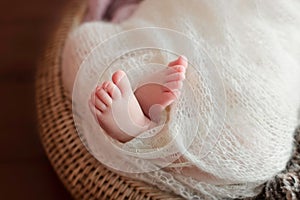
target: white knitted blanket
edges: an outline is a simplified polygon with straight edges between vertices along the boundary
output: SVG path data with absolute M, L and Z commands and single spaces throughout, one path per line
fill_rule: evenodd
M 86 23 L 70 34 L 65 46 L 63 57 L 63 74 L 65 87 L 70 94 L 73 90 L 73 107 L 75 123 L 82 140 L 93 155 L 100 161 L 112 169 L 125 175 L 145 181 L 167 191 L 172 191 L 188 199 L 213 199 L 255 196 L 260 190 L 259 186 L 284 168 L 291 155 L 294 129 L 299 122 L 300 88 L 300 2 L 296 0 L 246 0 L 242 1 L 190 0 L 145 0 L 129 20 L 119 25 L 100 22 Z M 113 71 L 120 68 L 126 71 L 134 87 L 137 87 L 145 75 L 154 71 L 175 58 L 179 54 L 184 54 L 189 60 L 189 66 L 181 97 L 166 113 L 165 126 L 154 136 L 149 132 L 125 144 L 119 143 L 106 135 L 95 121 L 88 108 L 87 100 L 98 82 L 109 79 Z

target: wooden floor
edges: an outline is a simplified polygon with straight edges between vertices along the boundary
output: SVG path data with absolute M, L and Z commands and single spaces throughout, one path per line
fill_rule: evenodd
M 48 36 L 55 24 L 59 19 L 60 10 L 67 0 L 16 0 L 12 1 L 0 1 L 0 109 L 0 199 L 7 200 L 23 199 L 38 200 L 57 200 L 61 199 L 66 200 L 71 199 L 69 194 L 60 182 L 47 159 L 44 152 L 38 136 L 35 110 L 34 95 L 34 80 L 36 61 L 39 56 Z

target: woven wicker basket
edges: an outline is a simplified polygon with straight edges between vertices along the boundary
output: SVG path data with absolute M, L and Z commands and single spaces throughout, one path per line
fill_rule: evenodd
M 62 86 L 61 69 L 61 56 L 65 40 L 69 32 L 79 25 L 86 9 L 86 1 L 80 0 L 73 0 L 66 8 L 63 14 L 61 22 L 48 46 L 37 70 L 36 91 L 36 98 L 39 126 L 41 139 L 48 157 L 57 174 L 65 186 L 70 192 L 75 199 L 131 199 L 135 200 L 142 199 L 182 199 L 177 196 L 163 192 L 157 188 L 141 182 L 124 177 L 110 171 L 95 159 L 85 148 L 77 134 L 73 120 L 70 100 L 67 99 Z M 299 179 L 299 149 L 295 149 L 295 154 L 288 166 L 293 170 L 290 172 L 286 171 L 276 177 L 268 183 L 259 198 L 287 198 L 294 195 L 299 196 L 300 186 L 296 184 Z M 297 165 L 294 169 L 290 167 Z

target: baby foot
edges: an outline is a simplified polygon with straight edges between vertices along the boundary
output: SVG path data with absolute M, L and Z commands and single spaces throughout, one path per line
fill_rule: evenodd
M 187 59 L 181 56 L 178 59 L 170 63 L 168 68 L 159 71 L 155 73 L 144 79 L 143 83 L 136 89 L 134 93 L 144 113 L 147 117 L 153 121 L 158 122 L 160 118 L 161 114 L 163 110 L 177 99 L 180 95 L 180 90 L 182 86 L 183 82 L 185 78 L 185 71 L 187 67 Z
M 118 71 L 113 74 L 112 78 L 112 82 L 104 82 L 100 87 L 99 85 L 93 93 L 89 102 L 91 110 L 99 124 L 111 137 L 120 141 L 121 142 L 126 142 L 132 139 L 137 136 L 141 133 L 149 128 L 151 122 L 143 113 L 138 102 L 133 93 L 130 83 L 126 74 L 122 71 Z

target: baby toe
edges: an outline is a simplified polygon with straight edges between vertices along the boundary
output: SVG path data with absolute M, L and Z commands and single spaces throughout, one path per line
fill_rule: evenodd
M 90 97 L 90 101 L 94 106 L 95 104 L 95 102 L 97 98 L 98 98 L 96 94 L 98 90 L 98 88 L 95 88 L 97 89 L 93 92 L 92 93 Z
M 185 56 L 181 56 L 179 57 L 175 60 L 169 63 L 168 65 L 169 67 L 173 67 L 177 65 L 181 65 L 185 67 L 185 69 L 188 65 L 188 62 L 186 57 Z
M 182 81 L 170 81 L 172 82 L 168 82 L 164 84 L 165 87 L 172 91 L 175 90 L 180 90 L 181 89 L 183 84 L 182 85 Z
M 185 67 L 185 68 L 188 67 L 188 60 L 185 56 L 181 55 L 183 56 L 180 56 L 178 60 L 179 64 Z
M 121 94 L 118 88 L 114 83 L 110 82 L 106 82 L 105 87 L 103 88 L 112 99 L 116 99 L 121 97 Z
M 177 66 L 169 67 L 168 70 L 168 74 L 179 72 L 181 72 L 185 73 L 186 69 L 184 66 L 180 65 L 175 65 Z
M 102 83 L 101 87 L 98 88 L 102 89 L 106 89 L 108 86 L 110 82 L 108 81 L 106 81 Z
M 95 109 L 95 114 L 94 115 L 97 122 L 101 125 L 102 121 L 103 123 L 104 118 L 104 114 L 99 110 Z
M 89 100 L 89 107 L 91 111 L 91 112 L 95 119 L 99 122 L 99 117 L 101 117 L 102 113 L 99 109 L 97 109 L 95 105 L 92 101 L 93 100 Z
M 97 94 L 98 94 L 98 90 L 97 92 L 92 94 L 90 99 L 89 102 L 91 111 L 94 112 L 94 110 L 98 109 L 99 110 L 102 112 L 106 109 L 106 105 L 100 100 Z
M 93 115 L 95 115 L 95 106 L 93 102 L 92 103 L 92 99 L 91 99 L 88 101 L 89 107 Z
M 97 91 L 97 97 L 95 102 L 97 102 L 98 99 L 99 104 L 104 104 L 105 107 L 107 107 L 111 106 L 112 102 L 112 98 L 111 97 L 108 93 L 108 92 L 103 89 L 99 89 L 101 90 Z
M 185 78 L 185 73 L 176 72 L 176 73 L 171 74 L 166 77 L 166 82 L 179 81 L 183 81 Z
M 96 109 L 100 110 L 102 112 L 106 112 L 104 111 L 108 108 L 107 107 L 101 100 L 97 99 L 95 101 L 95 105 Z
M 126 95 L 131 94 L 132 90 L 130 82 L 125 72 L 121 70 L 118 70 L 113 74 L 112 79 L 114 83 L 115 84 L 122 95 Z

